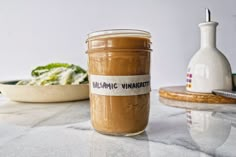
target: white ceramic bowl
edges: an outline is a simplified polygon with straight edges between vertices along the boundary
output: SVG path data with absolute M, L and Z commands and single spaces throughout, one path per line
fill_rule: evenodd
M 0 90 L 3 95 L 7 97 L 13 101 L 26 102 L 36 102 L 40 103 L 57 102 L 63 102 L 81 100 L 88 99 L 89 97 L 89 85 L 87 84 L 73 85 L 59 85 L 39 86 L 19 85 L 15 85 L 17 81 L 6 81 L 0 83 Z

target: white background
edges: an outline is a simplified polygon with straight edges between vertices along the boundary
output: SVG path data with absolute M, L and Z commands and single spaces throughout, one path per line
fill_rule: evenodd
M 236 0 L 92 0 L 15 0 L 0 0 L 0 80 L 26 78 L 30 77 L 30 72 L 33 67 L 53 62 L 66 62 L 78 64 L 86 69 L 87 64 L 86 47 L 85 41 L 88 33 L 98 30 L 117 28 L 130 28 L 147 30 L 151 32 L 153 45 L 152 60 L 152 88 L 156 89 L 161 86 L 170 85 L 185 84 L 185 76 L 187 64 L 194 53 L 198 50 L 200 37 L 198 24 L 205 20 L 205 7 L 209 7 L 212 12 L 213 20 L 219 22 L 217 38 L 218 47 L 226 56 L 229 60 L 233 71 L 236 72 Z

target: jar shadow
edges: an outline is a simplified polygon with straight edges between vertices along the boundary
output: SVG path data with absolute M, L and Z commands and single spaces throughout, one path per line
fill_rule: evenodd
M 117 136 L 109 136 L 98 133 L 95 131 L 93 131 L 90 136 L 89 142 L 90 144 L 90 156 L 92 157 L 99 156 L 114 157 L 118 156 L 127 157 L 133 156 L 138 157 L 149 157 L 150 155 L 150 151 L 149 147 L 148 136 L 145 132 L 139 135 L 131 137 L 121 137 L 117 138 Z

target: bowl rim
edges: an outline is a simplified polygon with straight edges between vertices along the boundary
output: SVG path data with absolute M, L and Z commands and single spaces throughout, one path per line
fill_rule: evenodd
M 61 85 L 48 85 L 44 86 L 40 85 L 17 85 L 15 84 L 19 81 L 23 81 L 21 80 L 7 80 L 5 81 L 0 81 L 0 86 L 8 86 L 23 87 L 27 87 L 25 86 L 30 87 L 42 87 L 40 88 L 45 87 L 58 87 L 62 86 L 60 87 L 73 86 L 79 86 L 84 85 L 82 86 L 87 85 L 85 86 L 89 85 L 88 81 L 87 83 L 75 84 Z M 24 79 L 22 80 L 26 80 L 28 79 Z

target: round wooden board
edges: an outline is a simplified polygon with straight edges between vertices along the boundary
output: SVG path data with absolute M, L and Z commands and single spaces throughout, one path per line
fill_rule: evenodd
M 169 87 L 164 87 L 160 88 L 159 93 L 160 96 L 165 98 L 170 99 L 182 101 L 195 102 L 203 103 L 220 104 L 236 104 L 236 99 L 233 99 L 220 96 L 209 93 L 195 93 L 186 91 L 185 86 L 171 86 Z
M 172 107 L 179 108 L 189 110 L 207 111 L 215 112 L 236 113 L 236 104 L 229 104 L 221 103 L 223 104 L 209 103 L 205 103 L 193 102 L 181 101 L 159 97 L 159 101 L 163 104 Z

